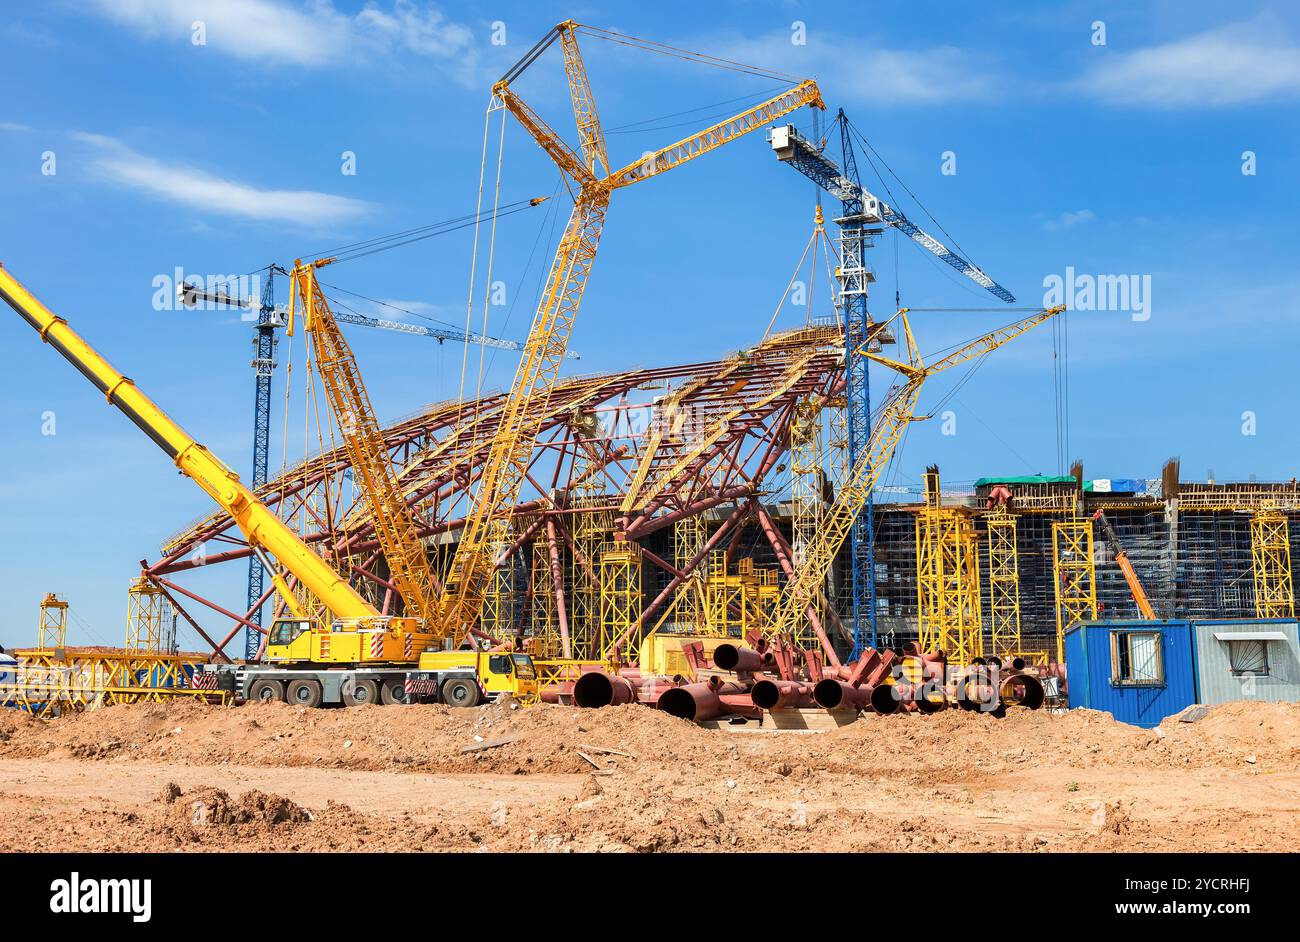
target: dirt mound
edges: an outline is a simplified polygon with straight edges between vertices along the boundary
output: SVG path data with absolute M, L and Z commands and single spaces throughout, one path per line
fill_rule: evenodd
M 688 759 L 707 752 L 716 738 L 710 732 L 644 707 L 626 706 L 587 711 L 546 705 L 524 709 L 510 702 L 472 709 L 454 709 L 439 705 L 316 710 L 276 703 L 221 709 L 195 703 L 117 705 L 55 721 L 16 720 L 0 727 L 0 755 L 16 757 L 63 756 L 88 759 L 134 759 L 202 765 L 320 766 L 373 771 L 394 770 L 440 772 L 474 771 L 516 774 L 586 772 L 593 766 L 578 753 L 586 752 L 597 760 L 614 752 Z

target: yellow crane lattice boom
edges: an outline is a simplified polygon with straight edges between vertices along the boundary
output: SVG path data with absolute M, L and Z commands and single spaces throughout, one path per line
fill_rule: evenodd
M 350 459 L 354 477 L 370 509 L 376 538 L 388 563 L 390 581 L 403 599 L 407 615 L 427 619 L 436 609 L 432 571 L 412 514 L 406 503 L 390 461 L 382 430 L 375 416 L 355 358 L 321 290 L 316 271 L 331 262 L 330 258 L 308 263 L 296 262 L 292 271 L 288 335 L 292 336 L 299 305 L 314 353 L 316 372 L 320 376 Z
M 807 81 L 737 115 L 611 173 L 594 98 L 576 38 L 577 23 L 567 21 L 558 25 L 494 86 L 492 109 L 507 109 L 578 188 L 574 206 L 557 250 L 496 432 L 483 465 L 477 491 L 448 574 L 439 609 L 442 630 L 453 633 L 457 642 L 472 630 L 481 609 L 492 571 L 491 547 L 499 543 L 509 508 L 516 503 L 524 481 L 539 426 L 534 402 L 550 398 L 595 257 L 612 191 L 658 174 L 707 153 L 805 105 L 825 107 L 815 82 Z M 509 86 L 558 35 L 582 151 L 576 154 Z

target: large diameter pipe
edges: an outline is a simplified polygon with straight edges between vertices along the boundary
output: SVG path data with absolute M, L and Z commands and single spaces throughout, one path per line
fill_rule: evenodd
M 1008 706 L 1022 706 L 1032 710 L 1040 709 L 1045 703 L 1045 692 L 1042 684 L 1037 677 L 1027 673 L 1014 673 L 1003 678 L 998 688 L 998 695 L 1002 703 Z
M 573 704 L 585 708 L 597 708 L 636 702 L 637 698 L 636 689 L 632 683 L 623 677 L 609 675 L 603 672 L 594 671 L 582 674 L 573 685 Z
M 724 708 L 715 689 L 706 683 L 696 683 L 665 690 L 658 700 L 657 708 L 675 717 L 698 723 L 723 715 Z
M 810 685 L 794 681 L 764 679 L 757 682 L 750 691 L 751 698 L 754 705 L 761 709 L 771 710 L 781 708 L 793 708 L 809 706 L 814 702 Z
M 884 715 L 889 715 L 899 712 L 902 707 L 902 702 L 897 693 L 896 685 L 883 683 L 870 689 L 869 702 L 872 709 L 877 713 Z
M 813 698 L 817 705 L 827 709 L 846 707 L 860 710 L 871 704 L 871 688 L 857 687 L 834 678 L 825 678 L 813 687 Z
M 719 670 L 739 672 L 751 672 L 770 670 L 776 666 L 775 657 L 770 651 L 762 652 L 724 642 L 716 647 L 713 653 L 713 663 Z

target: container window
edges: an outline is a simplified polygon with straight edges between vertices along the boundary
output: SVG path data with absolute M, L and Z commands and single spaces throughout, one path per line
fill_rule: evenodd
M 1111 646 L 1112 660 L 1111 683 L 1118 686 L 1164 686 L 1164 678 L 1160 632 L 1117 630 L 1111 632 Z
M 1266 640 L 1231 640 L 1227 642 L 1231 672 L 1235 676 L 1243 676 L 1261 677 L 1270 675 Z

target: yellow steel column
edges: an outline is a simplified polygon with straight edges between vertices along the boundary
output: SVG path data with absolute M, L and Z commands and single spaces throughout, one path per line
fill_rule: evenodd
M 62 650 L 66 644 L 66 628 L 69 603 L 53 593 L 47 593 L 40 605 L 36 647 L 41 650 Z
M 1278 510 L 1259 510 L 1251 518 L 1252 565 L 1255 589 L 1257 616 L 1261 618 L 1290 618 L 1294 616 L 1294 602 L 1289 537 L 1288 518 Z
M 990 639 L 993 653 L 1000 657 L 1019 652 L 1021 647 L 1021 626 L 1016 517 L 1003 507 L 987 517 L 990 600 Z
M 1064 661 L 1064 632 L 1077 621 L 1097 618 L 1097 607 L 1092 520 L 1075 516 L 1053 524 L 1053 557 L 1056 606 L 1056 651 L 1058 663 Z
M 601 659 L 610 659 L 614 656 L 613 646 L 640 617 L 642 606 L 642 556 L 640 544 L 629 541 L 612 541 L 604 544 L 600 553 Z M 625 649 L 620 653 L 625 657 L 639 648 L 640 638 L 633 636 L 628 638 Z

